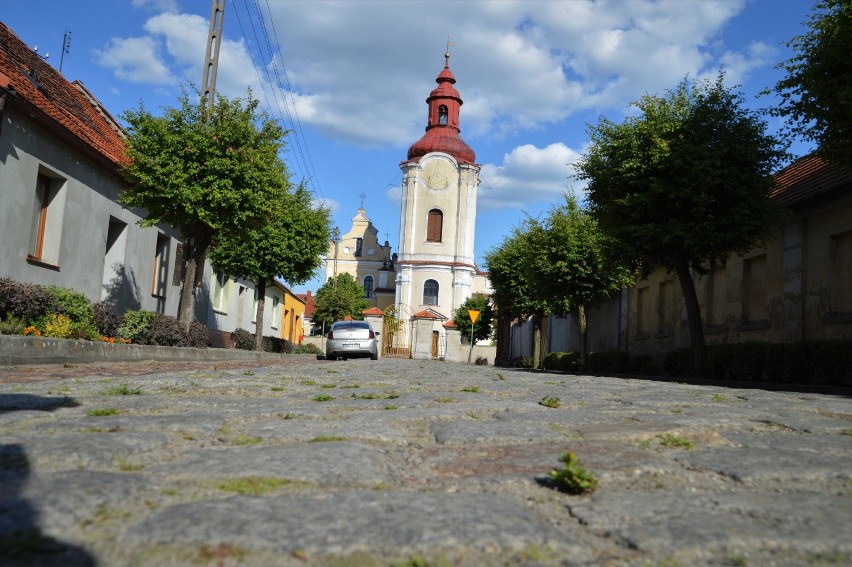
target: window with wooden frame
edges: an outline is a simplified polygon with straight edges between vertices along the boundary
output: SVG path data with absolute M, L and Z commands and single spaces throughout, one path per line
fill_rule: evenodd
M 424 283 L 423 292 L 423 305 L 438 305 L 439 286 L 438 281 L 430 279 Z
M 31 220 L 31 232 L 27 256 L 27 260 L 51 266 L 58 266 L 59 260 L 59 248 L 62 225 L 63 194 L 61 190 L 63 185 L 63 179 L 51 177 L 42 172 L 37 174 L 33 210 Z
M 443 214 L 439 209 L 433 209 L 428 212 L 426 241 L 439 243 L 442 242 Z
M 212 289 L 213 297 L 213 309 L 223 313 L 227 312 L 228 303 L 229 279 L 225 273 L 217 270 L 213 275 Z
M 151 293 L 153 297 L 163 298 L 166 296 L 167 282 L 169 237 L 161 233 L 157 237 L 154 259 Z

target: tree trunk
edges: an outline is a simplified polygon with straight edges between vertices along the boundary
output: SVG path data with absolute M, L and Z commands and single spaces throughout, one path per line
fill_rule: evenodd
M 262 350 L 264 315 L 265 304 L 266 278 L 260 280 L 256 283 L 258 296 L 258 303 L 256 317 L 255 346 L 255 350 L 260 351 Z
M 541 319 L 537 316 L 535 316 L 534 321 L 533 343 L 532 364 L 532 368 L 539 368 L 541 361 Z
M 577 306 L 577 317 L 578 333 L 580 357 L 580 367 L 585 369 L 586 362 L 588 357 L 587 322 L 584 303 Z
M 194 308 L 195 292 L 203 272 L 207 251 L 211 241 L 209 230 L 198 230 L 189 227 L 183 235 L 183 279 L 180 299 L 178 306 L 178 320 L 184 331 L 188 332 L 191 323 L 194 319 Z
M 690 271 L 688 261 L 679 257 L 676 261 L 676 268 L 687 311 L 687 316 L 690 333 L 690 343 L 693 354 L 693 377 L 703 378 L 705 371 L 705 341 L 700 309 L 693 278 Z

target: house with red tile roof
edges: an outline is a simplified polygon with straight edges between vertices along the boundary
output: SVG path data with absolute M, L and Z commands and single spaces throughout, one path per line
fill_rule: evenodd
M 182 282 L 179 229 L 166 226 L 143 228 L 138 224 L 145 211 L 124 209 L 118 201 L 126 184 L 121 173 L 126 160 L 125 134 L 120 124 L 80 81 L 70 82 L 26 45 L 13 31 L 0 21 L 0 275 L 16 281 L 68 287 L 80 292 L 94 302 L 104 301 L 118 310 L 141 309 L 176 315 Z M 208 261 L 199 282 L 205 296 L 196 302 L 196 318 L 207 325 L 217 346 L 228 346 L 232 330 L 241 327 L 254 332 L 257 300 L 253 284 L 213 271 Z M 264 335 L 295 339 L 301 335 L 300 303 L 283 284 L 268 286 L 264 317 Z
M 776 185 L 770 196 L 788 210 L 787 218 L 765 245 L 751 250 L 742 256 L 732 255 L 724 265 L 709 267 L 707 274 L 696 276 L 696 290 L 700 303 L 706 341 L 711 344 L 759 341 L 786 343 L 825 339 L 852 339 L 852 173 L 813 154 L 801 158 L 775 174 Z M 661 355 L 676 348 L 689 346 L 689 331 L 681 292 L 675 275 L 659 269 L 621 293 L 618 297 L 595 308 L 588 315 L 590 349 L 600 351 L 618 348 L 633 354 Z M 569 317 L 564 319 L 550 318 L 542 328 L 545 352 L 576 351 L 578 340 L 573 319 Z M 502 342 L 500 358 L 507 359 L 529 356 L 532 351 L 532 335 L 528 325 L 516 324 L 508 332 L 508 340 Z

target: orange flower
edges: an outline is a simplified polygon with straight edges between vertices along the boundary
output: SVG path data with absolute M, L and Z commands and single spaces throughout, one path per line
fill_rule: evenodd
M 28 335 L 34 335 L 40 337 L 41 333 L 38 329 L 33 326 L 28 326 L 30 327 L 25 328 L 23 332 L 23 335 L 27 336 Z

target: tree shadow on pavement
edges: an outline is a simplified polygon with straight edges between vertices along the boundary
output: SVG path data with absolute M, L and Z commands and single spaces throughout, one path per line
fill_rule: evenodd
M 67 407 L 76 407 L 80 404 L 72 398 L 66 396 L 56 397 L 52 397 L 29 394 L 8 393 L 4 394 L 0 394 L 0 414 L 15 411 L 53 411 L 60 408 Z

